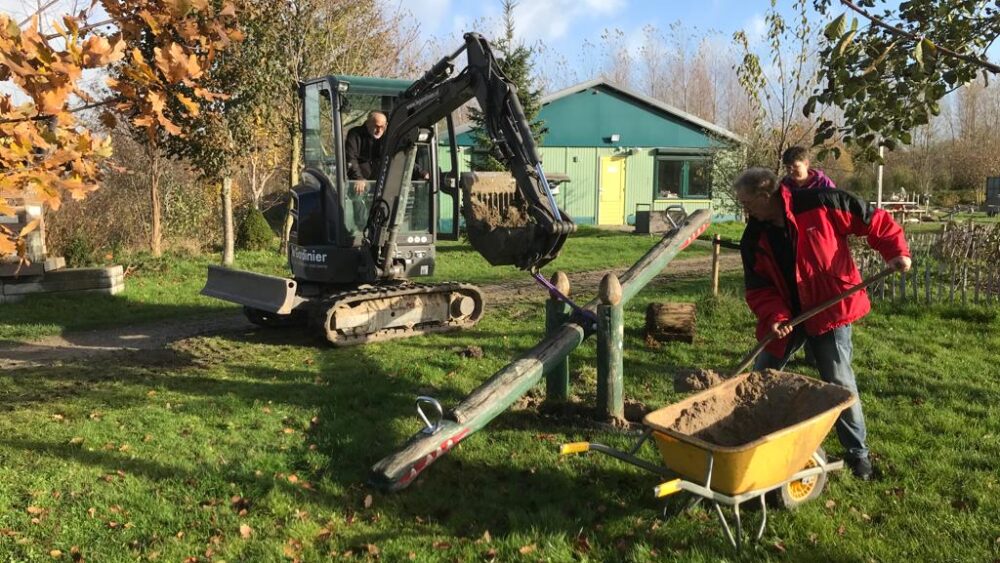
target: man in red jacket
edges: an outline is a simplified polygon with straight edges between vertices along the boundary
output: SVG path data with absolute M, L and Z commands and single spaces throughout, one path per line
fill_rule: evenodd
M 751 218 L 742 236 L 741 249 L 745 277 L 746 299 L 758 322 L 756 334 L 759 341 L 772 332 L 778 337 L 758 357 L 754 369 L 781 369 L 795 350 L 808 341 L 822 380 L 844 386 L 857 396 L 857 385 L 851 365 L 852 353 L 851 324 L 869 312 L 870 304 L 866 292 L 855 293 L 792 329 L 784 324 L 802 312 L 841 294 L 862 280 L 850 254 L 848 235 L 866 236 L 869 245 L 881 254 L 890 267 L 905 272 L 912 266 L 902 228 L 885 211 L 873 208 L 852 193 L 836 189 L 790 190 L 781 186 L 775 173 L 761 168 L 751 168 L 734 182 L 737 196 Z M 853 406 L 841 414 L 836 425 L 839 440 L 846 450 L 845 461 L 859 478 L 867 480 L 873 475 L 866 442 L 866 430 L 860 398 Z

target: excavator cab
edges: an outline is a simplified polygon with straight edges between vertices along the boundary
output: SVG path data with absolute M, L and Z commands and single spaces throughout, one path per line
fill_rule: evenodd
M 364 233 L 373 205 L 376 179 L 349 179 L 345 143 L 348 132 L 354 127 L 363 127 L 370 111 L 377 110 L 389 114 L 400 92 L 410 85 L 409 81 L 348 76 L 331 76 L 303 83 L 301 87 L 304 174 L 303 183 L 293 193 L 289 263 L 295 278 L 320 283 L 370 283 L 378 279 L 363 249 Z M 433 127 L 419 130 L 416 141 L 406 149 L 405 198 L 401 205 L 402 219 L 396 242 L 401 279 L 433 275 L 437 209 L 435 202 L 439 179 L 435 147 L 436 137 Z

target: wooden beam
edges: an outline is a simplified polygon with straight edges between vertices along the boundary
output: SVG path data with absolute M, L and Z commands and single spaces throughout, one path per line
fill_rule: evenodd
M 503 368 L 474 390 L 449 413 L 433 434 L 419 432 L 410 438 L 399 451 L 384 458 L 372 467 L 370 481 L 384 490 L 396 491 L 406 488 L 424 470 L 467 437 L 485 426 L 541 380 L 543 374 L 555 368 L 596 328 L 575 317 L 548 335 L 537 345 Z M 652 280 L 682 250 L 707 228 L 711 215 L 710 210 L 699 210 L 690 216 L 685 224 L 674 233 L 669 233 L 621 277 L 622 303 L 626 302 Z M 597 297 L 584 307 L 587 311 L 596 312 L 598 301 Z

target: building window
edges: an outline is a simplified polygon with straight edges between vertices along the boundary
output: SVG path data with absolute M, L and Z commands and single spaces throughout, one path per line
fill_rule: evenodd
M 673 199 L 680 198 L 711 199 L 711 160 L 703 157 L 680 157 L 666 156 L 656 158 L 655 165 L 654 188 L 654 199 Z

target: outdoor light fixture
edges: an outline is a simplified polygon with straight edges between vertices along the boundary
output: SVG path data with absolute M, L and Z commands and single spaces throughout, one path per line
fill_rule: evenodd
M 610 142 L 615 143 L 619 142 L 620 140 L 620 135 L 617 133 L 612 133 L 610 136 Z

